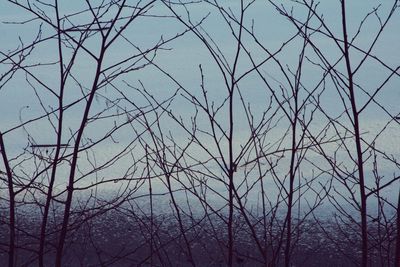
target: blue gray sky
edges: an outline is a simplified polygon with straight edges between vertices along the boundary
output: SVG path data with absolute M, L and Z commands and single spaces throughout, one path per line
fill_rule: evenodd
M 370 53 L 389 66 L 384 67 L 370 57 L 355 75 L 355 83 L 372 95 L 379 86 L 383 86 L 375 98 L 380 105 L 372 103 L 361 113 L 361 127 L 365 140 L 371 140 L 381 133 L 375 144 L 381 150 L 397 159 L 400 151 L 400 137 L 399 124 L 390 118 L 399 114 L 400 89 L 400 36 L 399 32 L 400 14 L 397 9 Z M 158 52 L 154 62 L 195 96 L 202 97 L 199 64 L 203 70 L 205 85 L 211 101 L 221 104 L 228 94 L 222 76 L 203 43 L 193 33 L 189 32 L 181 37 L 168 43 Z M 0 91 L 0 131 L 5 132 L 19 124 L 43 114 L 43 107 L 26 79 L 26 73 L 19 71 Z M 297 31 L 290 21 L 279 13 L 268 1 L 256 0 L 245 13 L 244 25 L 250 29 L 252 24 L 258 41 L 271 51 L 275 51 Z M 127 29 L 124 35 L 140 49 L 145 50 L 155 45 L 161 38 L 165 40 L 181 33 L 186 29 L 160 1 L 156 1 L 146 17 L 140 18 Z M 347 1 L 347 21 L 350 39 L 357 35 L 353 45 L 365 50 L 372 44 L 382 22 L 392 7 L 393 1 Z M 32 14 L 5 0 L 0 5 L 0 52 L 5 53 L 21 46 L 21 41 L 27 46 L 39 32 L 40 22 L 36 20 L 25 23 L 18 23 L 32 18 Z M 204 1 L 187 6 L 193 24 L 205 17 L 201 32 L 209 34 L 229 63 L 233 64 L 236 48 L 235 39 L 217 9 Z M 167 98 L 175 92 L 178 85 L 152 65 L 125 75 L 114 84 L 120 86 L 140 105 L 146 105 L 145 101 L 140 102 L 140 96 L 126 87 L 126 82 L 139 88 L 143 84 L 150 93 L 160 100 Z M 57 61 L 57 46 L 54 40 L 37 45 L 28 58 L 25 64 L 38 64 L 31 68 L 33 73 L 48 86 L 57 90 L 59 82 L 57 65 L 47 65 Z M 28 143 L 28 133 L 39 143 L 53 143 L 55 139 L 51 126 L 47 120 L 40 120 L 18 130 L 7 133 L 5 139 L 12 155 L 17 156 Z M 238 83 L 246 101 L 251 108 L 257 121 L 266 109 L 270 94 L 257 73 L 251 73 Z M 340 1 L 320 1 L 316 12 L 323 15 L 324 22 L 335 36 L 342 38 Z M 313 88 L 318 84 L 324 72 L 310 61 L 319 61 L 310 45 L 305 53 L 309 61 L 304 64 L 301 81 L 305 88 Z M 344 108 L 332 82 L 327 78 L 325 91 L 321 95 L 321 104 L 329 116 L 336 117 L 343 112 Z M 93 78 L 95 62 L 83 53 L 79 53 L 72 72 L 82 85 L 89 87 Z M 298 37 L 281 51 L 277 57 L 287 71 L 296 71 L 302 39 Z M 248 139 L 249 131 L 238 95 L 235 113 L 235 147 L 239 150 Z M 334 62 L 340 58 L 340 51 L 333 40 L 320 33 L 315 33 L 311 38 L 313 44 L 317 45 L 329 61 Z M 276 89 L 287 84 L 277 64 L 271 60 L 259 67 L 260 72 Z M 136 53 L 136 49 L 122 39 L 113 45 L 105 59 L 105 66 Z M 175 115 L 188 119 L 195 114 L 195 108 L 179 93 L 171 107 Z M 105 160 L 120 149 L 132 136 L 129 131 L 121 131 L 118 135 L 121 146 L 99 145 L 98 158 Z M 242 42 L 256 63 L 260 62 L 269 56 L 245 33 Z M 67 112 L 65 134 L 67 140 L 71 130 L 75 129 L 79 123 L 83 106 L 79 105 Z M 289 1 L 276 1 L 277 6 L 281 4 L 297 18 L 303 21 L 308 12 L 302 5 Z M 84 1 L 59 1 L 62 16 L 79 10 L 85 5 Z M 33 87 L 37 86 L 40 97 L 48 111 L 56 106 L 56 99 L 29 78 Z M 112 121 L 93 125 L 87 129 L 87 136 L 100 138 L 112 125 Z M 188 137 L 171 121 L 165 120 L 163 126 L 166 132 L 170 130 L 184 144 Z M 71 80 L 67 85 L 66 101 L 73 101 L 81 96 L 80 88 Z M 269 135 L 272 143 L 279 139 L 288 128 L 284 118 Z M 238 73 L 244 73 L 253 67 L 243 49 L 239 57 Z M 327 124 L 326 118 L 318 113 L 309 128 L 318 133 Z M 230 7 L 234 15 L 239 15 L 240 1 L 218 1 L 227 11 Z M 354 48 L 350 49 L 353 69 L 362 60 L 363 54 Z M 400 172 L 394 163 L 383 163 L 382 171 L 387 175 Z M 357 88 L 358 106 L 363 106 L 368 100 L 367 94 Z M 112 99 L 120 97 L 109 85 L 101 93 Z M 224 108 L 217 117 L 223 126 L 227 128 L 227 114 Z M 42 38 L 54 34 L 54 29 L 43 23 Z M 208 130 L 207 118 L 204 114 L 199 116 L 198 124 Z M 99 38 L 95 37 L 88 45 L 94 52 L 99 46 Z M 186 11 L 174 5 L 175 10 L 187 21 Z M 0 66 L 0 76 L 10 66 L 2 62 Z M 344 73 L 345 67 L 342 59 L 336 68 Z M 100 98 L 93 109 L 101 108 L 104 103 Z M 340 120 L 343 125 L 351 125 L 344 115 Z M 54 20 L 55 13 L 50 10 L 45 14 Z M 76 19 L 79 23 L 89 18 L 83 16 Z M 358 32 L 360 24 L 368 13 L 368 17 Z M 310 25 L 320 25 L 315 17 Z M 398 70 L 395 74 L 390 74 L 389 68 Z M 122 160 L 121 166 L 129 164 Z M 211 141 L 204 136 L 204 142 Z M 376 13 L 372 11 L 379 6 Z

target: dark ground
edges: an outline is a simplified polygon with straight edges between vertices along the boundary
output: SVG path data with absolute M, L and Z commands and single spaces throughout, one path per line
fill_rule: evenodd
M 80 214 L 71 226 L 76 228 L 70 231 L 65 249 L 64 266 L 157 266 L 191 266 L 186 254 L 187 250 L 177 222 L 174 216 L 166 214 L 155 216 L 153 220 L 153 229 L 151 229 L 151 220 L 143 215 L 139 216 L 133 213 L 124 213 L 117 211 L 112 211 L 84 221 L 85 215 Z M 345 231 L 341 231 L 337 225 L 328 221 L 322 223 L 323 227 L 311 221 L 307 221 L 297 230 L 294 239 L 296 243 L 292 253 L 293 266 L 357 266 L 357 260 L 360 256 L 357 240 L 358 236 Z M 226 248 L 224 243 L 227 239 L 226 226 L 220 219 L 220 224 L 215 223 L 211 225 L 207 218 L 196 218 L 196 220 L 185 219 L 184 225 L 191 248 L 196 266 L 226 266 Z M 35 219 L 34 215 L 24 214 L 19 217 L 19 229 L 17 239 L 18 244 L 17 257 L 17 266 L 37 266 L 37 253 L 38 241 L 37 234 L 39 230 L 40 221 Z M 263 266 L 260 261 L 261 257 L 251 236 L 244 226 L 243 222 L 238 218 L 235 227 L 235 266 Z M 7 266 L 7 238 L 8 226 L 3 221 L 1 227 L 0 266 Z M 56 231 L 49 231 L 48 236 L 47 257 L 48 266 L 53 266 L 57 238 Z M 370 266 L 391 266 L 390 263 L 378 263 L 378 253 L 370 255 L 375 259 Z M 283 266 L 283 254 L 281 258 L 277 266 Z M 52 230 L 56 230 L 58 226 L 54 225 Z

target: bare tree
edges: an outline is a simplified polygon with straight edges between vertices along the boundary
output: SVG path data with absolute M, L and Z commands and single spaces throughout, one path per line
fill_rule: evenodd
M 135 138 L 109 153 L 111 157 L 97 161 L 96 151 L 106 143 L 117 144 L 122 129 L 129 127 L 138 122 L 140 126 L 140 115 L 152 111 L 147 107 L 139 105 L 139 110 L 127 110 L 124 103 L 132 96 L 116 98 L 107 91 L 107 87 L 115 87 L 124 77 L 149 65 L 148 58 L 154 59 L 157 51 L 162 49 L 165 44 L 185 33 L 174 33 L 167 39 L 160 38 L 143 50 L 132 42 L 125 35 L 135 23 L 150 15 L 155 1 L 138 2 L 132 5 L 126 1 L 105 2 L 94 4 L 86 1 L 81 10 L 68 13 L 58 0 L 48 4 L 40 1 L 8 1 L 34 18 L 16 23 L 22 26 L 30 24 L 39 26 L 39 34 L 33 43 L 27 46 L 21 41 L 23 45 L 10 54 L 3 53 L 5 62 L 12 62 L 12 68 L 2 76 L 2 80 L 11 79 L 14 73 L 25 76 L 26 85 L 31 88 L 42 111 L 26 120 L 21 116 L 19 124 L 3 131 L 1 140 L 3 157 L 8 179 L 10 216 L 10 266 L 14 266 L 15 231 L 14 198 L 19 193 L 31 196 L 42 212 L 40 228 L 38 256 L 39 266 L 46 265 L 45 255 L 52 252 L 48 250 L 48 240 L 54 241 L 54 235 L 49 233 L 48 229 L 50 212 L 60 203 L 63 207 L 63 215 L 58 229 L 55 262 L 55 266 L 61 266 L 68 233 L 74 226 L 75 214 L 93 213 L 90 218 L 120 204 L 137 189 L 132 184 L 141 182 L 132 178 L 137 168 L 133 154 Z M 27 149 L 24 157 L 33 159 L 32 174 L 22 172 L 24 182 L 18 185 L 18 191 L 14 192 L 15 180 L 11 171 L 3 141 L 3 136 L 17 133 L 22 129 L 27 134 L 31 151 Z M 77 212 L 73 206 L 75 192 L 88 191 L 88 203 L 99 201 L 96 186 L 114 182 L 122 182 L 116 197 L 103 204 L 90 208 L 83 206 L 82 211 Z M 53 45 L 56 52 L 54 61 L 43 62 L 22 66 L 22 61 L 28 54 Z M 104 177 L 108 169 L 130 158 L 132 163 L 119 178 Z M 47 121 L 47 128 L 54 134 L 44 134 L 48 139 L 37 137 L 31 133 L 33 125 L 42 125 Z M 110 53 L 123 44 L 132 47 L 132 52 L 128 55 L 115 57 Z M 48 66 L 59 82 L 55 86 L 52 80 L 46 80 L 40 72 L 41 66 Z M 78 73 L 83 60 L 89 61 L 92 66 L 88 75 Z M 81 117 L 79 125 L 65 121 L 71 116 Z M 92 135 L 94 128 L 102 124 L 101 135 Z M 137 128 L 137 138 L 146 131 Z M 39 197 L 41 193 L 45 199 L 43 204 Z M 66 184 L 66 189 L 59 189 L 62 184 Z M 59 179 L 60 176 L 68 176 L 66 180 Z M 16 165 L 23 168 L 24 161 Z M 24 196 L 21 203 L 28 203 Z M 20 56 L 20 60 L 13 59 Z
M 7 255 L 8 266 L 59 266 L 92 264 L 106 266 L 142 265 L 161 266 L 188 265 L 192 266 L 223 265 L 287 266 L 317 264 L 329 256 L 339 265 L 390 266 L 399 262 L 399 203 L 397 188 L 399 181 L 398 151 L 387 143 L 399 127 L 397 106 L 390 104 L 399 80 L 399 64 L 388 59 L 380 49 L 384 49 L 397 18 L 399 2 L 394 0 L 372 8 L 360 17 L 353 3 L 343 1 L 322 3 L 312 1 L 159 1 L 151 0 L 83 1 L 67 7 L 62 1 L 10 0 L 1 4 L 19 11 L 21 16 L 2 25 L 22 30 L 18 42 L 0 49 L 0 111 L 7 114 L 0 130 L 1 172 L 0 198 L 1 226 L 7 234 L 0 237 L 0 255 Z M 371 80 L 371 68 L 378 78 Z M 12 95 L 21 96 L 9 103 Z
M 306 29 L 314 30 L 329 40 L 337 47 L 339 54 L 335 61 L 330 60 L 321 47 L 312 39 L 308 39 L 320 61 L 314 63 L 319 65 L 329 75 L 343 105 L 343 113 L 337 117 L 332 117 L 326 110 L 324 113 L 328 119 L 328 123 L 334 127 L 334 132 L 340 139 L 336 149 L 332 155 L 320 146 L 321 153 L 328 161 L 339 183 L 343 185 L 342 189 L 335 189 L 331 200 L 342 216 L 339 220 L 343 222 L 347 219 L 353 223 L 359 221 L 360 245 L 362 255 L 360 265 L 367 266 L 372 260 L 367 257 L 373 253 L 370 247 L 371 232 L 367 229 L 372 225 L 370 219 L 378 224 L 378 228 L 384 223 L 382 215 L 377 219 L 369 215 L 371 208 L 368 208 L 368 199 L 375 198 L 378 202 L 380 207 L 378 213 L 385 212 L 382 208 L 383 203 L 390 205 L 382 194 L 383 189 L 399 179 L 398 175 L 387 179 L 383 183 L 383 177 L 378 174 L 377 167 L 371 168 L 372 155 L 379 155 L 379 160 L 393 162 L 387 153 L 376 146 L 384 136 L 388 126 L 393 123 L 397 112 L 388 108 L 379 100 L 378 95 L 383 93 L 385 89 L 390 92 L 389 81 L 398 77 L 399 66 L 392 67 L 384 63 L 374 52 L 383 33 L 397 10 L 398 1 L 393 1 L 391 5 L 386 6 L 385 14 L 381 13 L 379 8 L 374 8 L 360 21 L 354 34 L 350 37 L 347 6 L 346 1 L 341 1 L 337 11 L 341 13 L 341 36 L 335 33 L 335 29 L 324 20 L 323 14 L 318 12 L 313 1 L 301 1 L 299 5 L 312 12 L 317 19 L 317 23 L 313 26 L 305 24 L 285 8 L 275 5 L 278 10 L 292 22 L 299 31 L 304 24 Z M 377 108 L 387 119 L 387 123 L 383 124 L 382 128 L 370 134 L 363 134 L 362 121 L 369 115 L 364 115 L 370 108 Z M 388 72 L 383 80 L 373 86 L 364 85 L 358 78 L 367 67 L 369 60 L 373 60 L 378 67 Z M 370 42 L 357 44 L 357 40 L 363 34 L 364 25 L 373 15 L 377 21 L 379 25 Z M 339 197 L 359 212 L 359 219 L 353 216 L 341 202 L 337 201 Z M 371 179 L 367 179 L 366 173 L 369 168 L 375 177 L 376 187 L 371 186 Z M 339 158 L 342 153 L 354 164 L 352 168 Z M 359 54 L 361 59 L 353 60 L 353 54 Z M 343 193 L 343 189 L 348 191 L 349 195 Z M 302 30 L 305 37 L 306 30 Z M 344 72 L 340 67 L 344 65 Z M 387 254 L 386 260 L 391 257 Z M 384 242 L 381 239 L 378 243 Z M 346 118 L 349 123 L 345 122 Z

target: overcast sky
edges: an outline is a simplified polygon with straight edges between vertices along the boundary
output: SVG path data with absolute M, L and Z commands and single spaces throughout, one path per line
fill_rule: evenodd
M 375 99 L 387 110 L 373 104 L 361 114 L 361 126 L 366 138 L 374 138 L 382 129 L 386 129 L 377 142 L 378 146 L 387 153 L 398 157 L 400 149 L 400 137 L 399 124 L 392 121 L 387 112 L 393 115 L 399 114 L 400 90 L 399 71 L 391 77 L 389 82 L 383 83 L 391 75 L 389 70 L 369 58 L 355 76 L 355 82 L 371 93 L 385 83 Z M 194 95 L 201 96 L 200 86 L 201 80 L 199 65 L 203 68 L 206 88 L 212 100 L 221 104 L 227 94 L 221 74 L 206 48 L 193 33 L 189 32 L 164 46 L 165 50 L 159 50 L 155 63 L 172 76 Z M 31 119 L 43 113 L 42 107 L 30 85 L 26 81 L 24 72 L 18 72 L 0 91 L 0 131 L 4 132 L 24 121 Z M 260 42 L 273 52 L 297 31 L 292 23 L 278 12 L 268 1 L 257 0 L 245 13 L 244 24 L 249 28 L 254 24 L 254 32 Z M 365 50 L 370 46 L 379 30 L 380 18 L 385 19 L 394 1 L 347 1 L 347 21 L 350 40 L 357 34 L 354 44 Z M 166 6 L 157 1 L 149 12 L 152 16 L 140 18 L 124 34 L 141 49 L 145 50 L 158 42 L 161 37 L 165 40 L 185 31 L 185 26 L 174 18 Z M 29 20 L 34 17 L 26 11 L 6 1 L 0 1 L 0 52 L 6 53 L 20 46 L 29 44 L 38 33 L 40 22 L 36 20 L 20 24 L 16 23 Z M 187 6 L 193 23 L 208 15 L 201 27 L 211 36 L 231 65 L 233 61 L 236 47 L 235 39 L 216 8 L 204 2 Z M 399 68 L 400 62 L 400 13 L 396 11 L 370 53 L 393 69 Z M 26 64 L 40 64 L 31 70 L 48 86 L 57 89 L 59 81 L 56 65 L 45 66 L 57 61 L 57 47 L 54 40 L 37 46 L 27 60 Z M 178 86 L 154 67 L 149 67 L 124 76 L 123 80 L 136 86 L 140 86 L 139 79 L 154 96 L 161 99 L 171 96 Z M 269 95 L 262 82 L 256 74 L 251 74 L 239 83 L 246 100 L 252 107 L 255 117 L 260 117 L 266 106 Z M 319 14 L 323 14 L 324 22 L 337 37 L 342 37 L 340 1 L 321 1 L 317 9 Z M 77 58 L 74 73 L 82 84 L 89 87 L 94 73 L 94 61 L 82 52 Z M 321 98 L 326 111 L 333 116 L 343 112 L 343 105 L 332 83 L 327 82 L 327 89 Z M 28 124 L 26 130 L 40 143 L 54 143 L 55 139 L 47 120 Z M 303 42 L 300 37 L 285 47 L 278 56 L 281 64 L 294 71 L 299 57 L 299 45 Z M 322 34 L 314 34 L 312 40 L 332 63 L 341 56 L 335 42 Z M 105 65 L 138 52 L 123 40 L 114 44 L 105 60 Z M 7 133 L 6 140 L 12 154 L 17 155 L 27 143 L 26 132 L 20 130 Z M 311 88 L 316 85 L 321 78 L 322 70 L 309 62 L 303 68 L 302 83 Z M 278 88 L 280 82 L 284 83 L 282 74 L 275 62 L 269 61 L 260 67 L 260 71 Z M 251 36 L 245 34 L 243 42 L 257 63 L 269 56 L 254 41 Z M 172 107 L 175 113 L 188 117 L 194 114 L 194 110 L 182 96 L 178 95 Z M 236 136 L 240 137 L 237 145 L 239 148 L 247 133 L 244 114 L 238 104 L 237 115 Z M 59 1 L 61 14 L 65 15 L 78 11 L 85 5 L 84 1 L 64 1 Z M 79 124 L 82 105 L 68 112 L 66 119 L 66 126 L 73 128 Z M 293 4 L 293 16 L 303 20 L 308 12 L 301 5 L 285 1 L 281 1 L 289 11 Z M 238 73 L 244 73 L 253 67 L 243 51 L 239 59 Z M 50 109 L 56 107 L 56 99 L 39 88 L 44 105 Z M 65 100 L 72 101 L 80 96 L 80 90 L 71 82 Z M 235 15 L 239 15 L 240 1 L 217 1 L 226 8 L 230 7 Z M 353 68 L 362 58 L 362 54 L 351 48 Z M 54 30 L 44 23 L 42 29 L 42 38 L 54 34 Z M 359 34 L 359 26 L 364 17 L 380 4 L 377 14 L 372 13 L 364 23 Z M 359 91 L 357 105 L 362 106 L 367 100 L 366 94 Z M 312 125 L 317 131 L 325 122 L 322 118 L 315 120 Z M 317 57 L 311 48 L 305 53 L 311 61 Z M 112 97 L 118 97 L 111 87 L 103 92 Z M 9 65 L 2 63 L 0 67 L 0 75 L 8 70 Z M 90 46 L 95 52 L 99 44 L 94 37 Z M 46 15 L 54 20 L 55 14 L 48 6 Z M 186 19 L 186 13 L 182 8 L 174 7 L 181 16 Z M 90 136 L 102 131 L 98 129 L 87 129 Z M 278 137 L 286 129 L 284 126 L 273 134 Z M 345 66 L 342 60 L 337 68 L 344 72 Z M 121 140 L 129 138 L 129 134 L 121 132 Z M 396 171 L 393 166 L 388 166 L 387 173 Z M 85 21 L 88 17 L 78 17 L 77 21 Z M 311 24 L 318 25 L 318 20 L 312 19 Z M 122 86 L 122 80 L 115 82 Z M 106 151 L 114 150 L 107 146 Z M 0 59 L 4 60 L 4 53 Z

